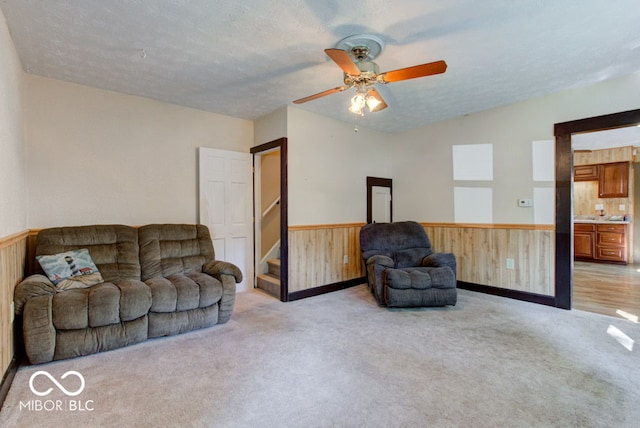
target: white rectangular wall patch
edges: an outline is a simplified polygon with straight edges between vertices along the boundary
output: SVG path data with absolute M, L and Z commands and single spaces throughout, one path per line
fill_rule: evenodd
M 476 144 L 472 145 L 452 145 L 453 163 L 453 180 L 489 181 L 493 180 L 493 144 Z
M 555 189 L 551 187 L 547 188 L 534 188 L 534 224 L 555 224 Z
M 532 141 L 532 155 L 533 177 L 534 181 L 555 181 L 555 144 L 554 140 L 542 140 L 540 141 Z
M 492 212 L 493 201 L 492 196 L 492 188 L 480 188 L 454 187 L 454 201 L 455 223 L 493 223 Z

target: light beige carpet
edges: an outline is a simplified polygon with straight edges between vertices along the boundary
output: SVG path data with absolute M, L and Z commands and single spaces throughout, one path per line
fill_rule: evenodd
M 290 303 L 281 303 L 256 291 L 239 294 L 233 317 L 227 324 L 173 337 L 154 340 L 116 351 L 19 369 L 0 414 L 0 426 L 44 427 L 103 426 L 126 427 L 184 426 L 207 427 L 636 427 L 640 420 L 640 325 L 634 322 L 578 311 L 568 311 L 461 290 L 457 307 L 405 310 L 391 310 L 378 307 L 364 285 L 345 290 Z M 60 377 L 70 370 L 80 373 L 87 383 L 79 396 L 69 397 L 44 375 L 36 376 L 32 385 L 38 393 L 52 387 L 50 395 L 37 397 L 28 382 L 37 370 L 45 370 L 71 393 L 81 388 L 78 376 Z

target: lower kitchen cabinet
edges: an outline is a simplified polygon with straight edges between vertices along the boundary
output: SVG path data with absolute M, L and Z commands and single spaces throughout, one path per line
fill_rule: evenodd
M 594 259 L 595 255 L 596 237 L 595 228 L 595 224 L 574 224 L 574 255 L 576 259 Z
M 627 263 L 627 249 L 626 228 L 626 224 L 598 224 L 596 227 L 596 259 L 598 260 Z
M 594 261 L 627 264 L 628 256 L 626 229 L 626 224 L 612 224 L 576 223 L 574 226 L 574 255 L 577 260 Z

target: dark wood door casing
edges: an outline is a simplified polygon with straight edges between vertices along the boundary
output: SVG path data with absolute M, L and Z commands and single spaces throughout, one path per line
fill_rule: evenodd
M 571 135 L 575 133 L 597 131 L 632 126 L 640 124 L 640 109 L 633 110 L 554 124 L 554 133 L 556 141 L 556 224 L 555 273 L 555 299 L 557 308 L 571 309 L 572 297 L 572 253 L 571 249 L 573 244 L 572 233 L 572 183 L 573 157 L 571 143 Z

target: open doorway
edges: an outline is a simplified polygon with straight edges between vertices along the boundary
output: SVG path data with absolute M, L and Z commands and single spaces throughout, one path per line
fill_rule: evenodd
M 556 291 L 555 300 L 558 307 L 568 309 L 573 308 L 574 268 L 574 240 L 573 179 L 574 169 L 573 164 L 572 135 L 590 132 L 621 128 L 640 124 L 640 109 L 557 124 L 553 127 L 556 138 L 556 254 L 555 281 Z
M 254 257 L 256 274 L 254 280 L 255 287 L 260 289 L 284 302 L 288 301 L 288 287 L 287 283 L 288 275 L 288 218 L 287 199 L 288 195 L 287 174 L 287 138 L 282 138 L 252 148 L 254 171 Z
M 574 177 L 573 188 L 574 254 L 572 308 L 606 315 L 623 317 L 640 315 L 640 260 L 640 254 L 635 251 L 634 244 L 639 240 L 637 215 L 640 211 L 636 185 L 637 168 L 635 152 L 640 145 L 640 127 L 631 126 L 620 128 L 589 132 L 572 135 Z M 609 194 L 614 189 L 615 195 Z

